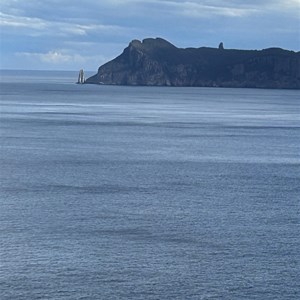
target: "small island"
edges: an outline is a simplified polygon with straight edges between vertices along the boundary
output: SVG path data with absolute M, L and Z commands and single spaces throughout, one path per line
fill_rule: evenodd
M 127 85 L 136 86 L 164 86 L 187 87 L 226 87 L 249 88 L 294 89 L 300 89 L 300 53 L 279 48 L 270 48 L 262 50 L 244 50 L 226 49 L 221 41 L 218 48 L 201 47 L 197 48 L 178 48 L 169 42 L 161 38 L 147 38 L 142 41 L 136 40 L 131 41 L 121 55 L 99 67 L 98 73 L 86 80 L 85 84 Z

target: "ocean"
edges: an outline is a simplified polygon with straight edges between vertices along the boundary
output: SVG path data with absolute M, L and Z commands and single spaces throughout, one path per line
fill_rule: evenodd
M 295 90 L 147 87 L 76 85 L 77 72 L 1 71 L 1 137 L 0 170 L 1 181 L 0 204 L 0 296 L 1 300 L 36 299 L 227 299 L 300 299 L 300 221 L 299 217 L 300 181 L 300 92 Z

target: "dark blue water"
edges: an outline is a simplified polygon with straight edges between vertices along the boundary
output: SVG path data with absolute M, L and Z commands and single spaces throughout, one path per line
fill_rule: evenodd
M 1 73 L 1 130 L 0 271 L 0 299 L 271 299 L 299 299 L 300 257 L 299 203 L 300 193 L 300 144 L 299 91 L 235 89 L 118 87 L 109 86 L 75 85 L 77 73 Z

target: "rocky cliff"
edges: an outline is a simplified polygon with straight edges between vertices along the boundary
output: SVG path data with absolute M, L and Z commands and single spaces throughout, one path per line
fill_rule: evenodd
M 87 79 L 86 83 L 117 85 L 174 86 L 230 87 L 269 88 L 283 88 L 300 89 L 300 52 L 296 52 L 285 50 L 278 48 L 272 48 L 261 50 L 240 50 L 224 49 L 222 42 L 218 48 L 190 48 L 182 49 L 176 47 L 164 39 L 158 38 L 154 39 L 150 38 L 142 41 L 134 40 L 124 50 L 122 54 L 99 68 L 97 74 Z

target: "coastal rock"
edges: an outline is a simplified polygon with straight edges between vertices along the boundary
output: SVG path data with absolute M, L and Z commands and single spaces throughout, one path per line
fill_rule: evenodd
M 111 61 L 101 66 L 98 70 L 97 74 L 87 79 L 85 83 L 116 85 L 170 86 L 227 87 L 272 88 L 283 88 L 300 89 L 300 52 L 296 52 L 285 50 L 278 48 L 272 48 L 261 50 L 242 50 L 224 49 L 222 42 L 218 48 L 210 48 L 206 47 L 196 48 L 178 48 L 166 40 L 159 38 L 149 38 L 142 41 L 134 40 L 124 49 L 123 53 Z

